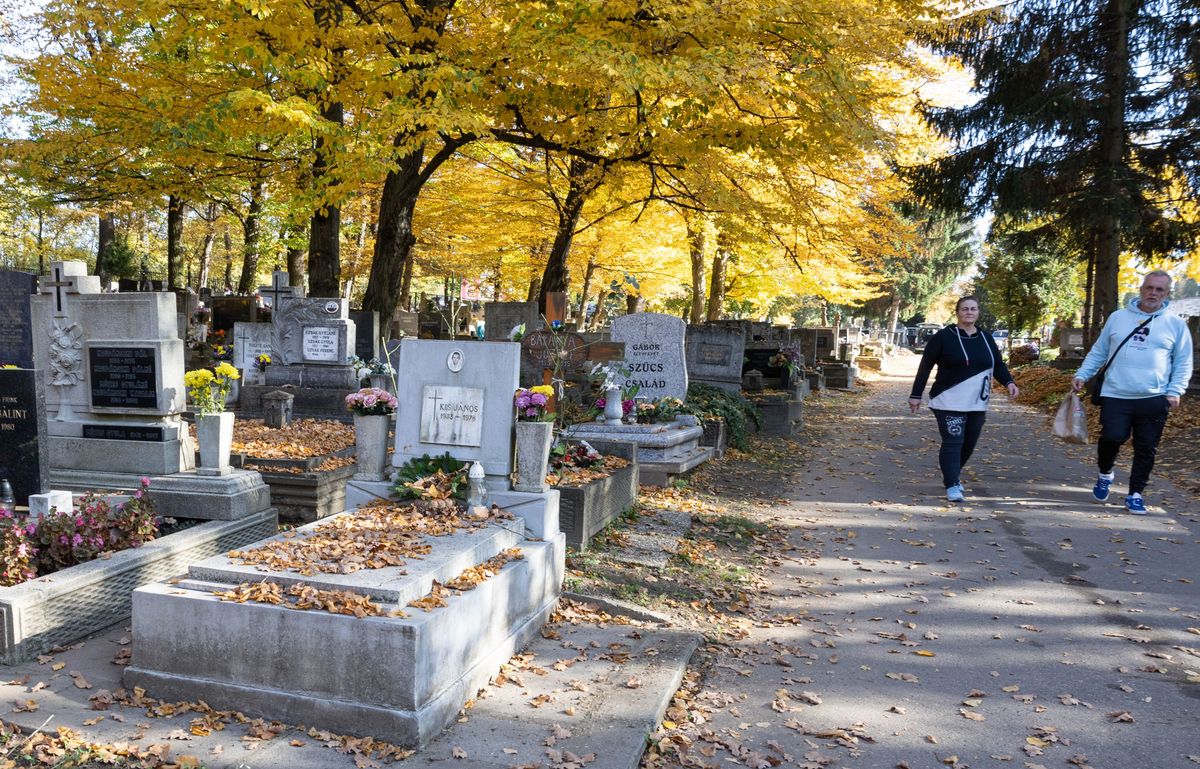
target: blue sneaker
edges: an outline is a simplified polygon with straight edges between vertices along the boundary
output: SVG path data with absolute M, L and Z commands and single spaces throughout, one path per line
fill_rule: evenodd
M 946 488 L 946 492 L 947 500 L 951 502 L 960 502 L 964 501 L 964 490 L 961 483 Z
M 1107 478 L 1102 475 L 1099 475 L 1093 489 L 1093 496 L 1096 501 L 1103 502 L 1108 499 L 1110 486 L 1114 478 L 1111 474 Z
M 1125 506 L 1127 511 L 1134 515 L 1147 515 L 1148 512 L 1140 493 L 1134 493 L 1128 494 L 1125 498 Z

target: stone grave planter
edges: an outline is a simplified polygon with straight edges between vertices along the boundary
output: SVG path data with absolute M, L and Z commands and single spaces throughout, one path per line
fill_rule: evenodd
M 69 644 L 130 617 L 133 590 L 141 586 L 169 579 L 185 572 L 188 565 L 273 535 L 278 529 L 277 515 L 273 507 L 236 520 L 208 522 L 168 535 L 137 548 L 114 553 L 109 559 L 80 564 L 12 587 L 0 587 L 0 625 L 4 629 L 0 641 L 0 663 L 12 665 L 33 659 L 53 647 Z
M 334 453 L 312 457 L 293 459 L 266 459 L 244 454 L 232 454 L 231 461 L 235 467 L 257 469 L 270 489 L 272 504 L 278 508 L 280 518 L 292 522 L 309 522 L 343 511 L 345 507 L 346 483 L 357 471 L 357 464 L 325 470 L 317 469 L 328 459 L 355 456 L 356 447 L 348 447 Z
M 354 421 L 358 471 L 354 476 L 355 480 L 372 481 L 383 481 L 385 469 L 390 459 L 388 440 L 391 423 L 391 415 L 366 415 L 354 414 Z
M 789 393 L 768 393 L 755 398 L 754 403 L 760 409 L 762 416 L 762 425 L 761 430 L 765 435 L 793 436 L 799 433 L 803 426 L 802 411 L 802 401 L 796 399 Z
M 545 480 L 548 469 L 549 454 L 553 440 L 553 422 L 523 422 L 519 421 L 515 424 L 516 435 L 517 479 L 513 486 L 514 490 L 540 493 L 546 491 L 549 487 Z
M 560 485 L 555 486 L 559 493 L 559 527 L 566 537 L 566 544 L 578 551 L 584 551 L 592 537 L 633 505 L 637 496 L 639 480 L 639 470 L 636 458 L 636 444 L 613 442 L 605 445 L 604 454 L 630 459 L 630 465 L 617 470 L 607 477 L 594 480 L 580 486 Z
M 728 447 L 728 427 L 724 419 L 718 417 L 705 419 L 701 423 L 704 432 L 700 440 L 700 446 L 711 447 L 713 451 L 713 458 L 721 458 Z
M 200 456 L 199 467 L 215 470 L 230 466 L 230 459 L 235 415 L 231 412 L 221 412 L 216 414 L 204 414 L 196 417 L 197 442 Z

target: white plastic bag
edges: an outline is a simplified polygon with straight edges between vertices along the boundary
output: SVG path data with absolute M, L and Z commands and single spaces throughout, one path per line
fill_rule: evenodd
M 1072 391 L 1063 401 L 1056 414 L 1053 427 L 1053 435 L 1069 443 L 1078 444 L 1088 444 L 1088 429 L 1084 407 L 1079 397 Z

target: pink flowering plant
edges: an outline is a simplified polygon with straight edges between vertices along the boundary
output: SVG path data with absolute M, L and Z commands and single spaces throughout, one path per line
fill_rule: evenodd
M 0 585 L 13 585 L 97 558 L 104 553 L 139 547 L 157 537 L 161 520 L 157 514 L 152 499 L 146 494 L 149 484 L 149 478 L 142 478 L 138 489 L 126 501 L 113 505 L 105 498 L 92 493 L 83 496 L 73 510 L 55 511 L 36 521 L 13 517 L 9 511 L 0 511 Z
M 367 387 L 346 396 L 345 401 L 347 409 L 358 415 L 366 416 L 373 415 L 390 415 L 396 412 L 398 403 L 397 398 L 384 389 L 372 387 Z
M 533 422 L 549 422 L 555 420 L 555 413 L 548 410 L 549 402 L 554 393 L 553 388 L 549 385 L 541 385 L 530 388 L 519 388 L 514 395 L 514 402 L 518 421 Z

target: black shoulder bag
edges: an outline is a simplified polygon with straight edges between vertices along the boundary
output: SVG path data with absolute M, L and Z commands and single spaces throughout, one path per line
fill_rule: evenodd
M 1135 334 L 1144 329 L 1147 329 L 1152 321 L 1154 316 L 1150 316 L 1144 325 L 1140 323 L 1129 333 L 1102 367 L 1097 372 L 1092 378 L 1089 390 L 1089 396 L 1090 402 L 1094 405 L 1101 405 L 1101 390 L 1107 369 L 1125 344 Z

